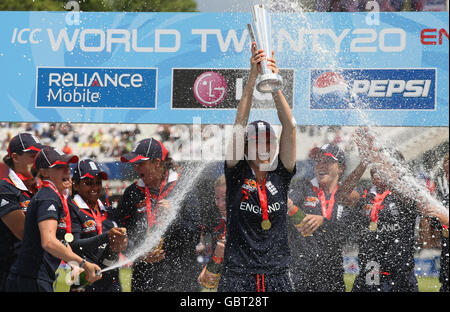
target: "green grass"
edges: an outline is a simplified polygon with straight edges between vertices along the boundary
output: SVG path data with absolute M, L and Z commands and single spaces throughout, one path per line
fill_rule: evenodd
M 122 289 L 123 292 L 130 292 L 131 290 L 131 275 L 132 269 L 130 268 L 122 268 L 119 272 L 119 277 L 121 281 Z M 55 292 L 68 292 L 70 288 L 70 287 L 66 282 L 66 276 L 68 272 L 60 268 L 57 271 L 58 277 L 56 283 L 56 287 Z
M 438 292 L 440 285 L 439 281 L 437 277 L 424 277 L 418 276 L 419 292 Z M 131 277 L 132 269 L 128 268 L 121 268 L 119 274 L 122 285 L 123 292 L 131 292 Z M 59 274 L 56 284 L 55 292 L 65 292 L 69 291 L 69 286 L 66 284 L 65 279 L 67 273 L 63 269 L 58 269 L 57 273 Z M 344 278 L 346 285 L 346 291 L 350 292 L 356 275 L 352 274 L 345 274 Z
M 440 287 L 440 283 L 438 278 L 436 277 L 429 277 L 417 276 L 419 292 L 439 292 Z M 344 278 L 346 285 L 346 290 L 347 292 L 351 291 L 356 275 L 354 274 L 345 274 Z

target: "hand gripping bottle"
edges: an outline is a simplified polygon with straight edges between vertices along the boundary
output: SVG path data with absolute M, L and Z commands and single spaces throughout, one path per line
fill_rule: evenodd
M 223 267 L 223 251 L 225 246 L 223 241 L 218 241 L 213 255 L 207 264 L 205 273 L 206 277 L 202 283 L 202 286 L 208 289 L 213 289 L 218 287 L 219 282 Z

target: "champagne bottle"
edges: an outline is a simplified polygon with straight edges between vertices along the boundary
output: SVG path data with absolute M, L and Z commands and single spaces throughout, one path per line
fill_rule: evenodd
M 218 260 L 215 256 L 211 257 L 207 264 L 207 271 L 214 274 L 221 274 L 222 272 L 223 265 L 222 264 L 222 259 Z
M 293 224 L 297 226 L 298 225 L 301 223 L 306 216 L 305 212 L 302 210 L 298 208 L 296 212 L 292 215 L 289 216 L 289 218 Z
M 223 268 L 221 261 L 220 263 L 216 262 L 215 257 L 211 257 L 211 258 L 207 264 L 205 273 L 206 277 L 206 279 L 202 281 L 202 286 L 208 290 L 214 289 L 218 287 L 218 285 L 222 271 L 222 266 Z
M 300 231 L 299 226 L 303 220 L 306 216 L 306 213 L 301 209 L 297 207 L 296 206 L 296 211 L 292 214 L 293 215 L 289 214 L 289 218 L 296 228 Z M 309 235 L 305 235 L 301 234 L 303 237 L 307 237 Z
M 206 270 L 205 274 L 207 278 L 202 282 L 202 286 L 208 289 L 212 289 L 217 288 L 219 282 L 223 267 L 223 256 L 224 242 L 220 241 L 217 243 L 215 251 L 213 256 L 211 257 L 206 266 Z
M 73 286 L 74 287 L 76 291 L 82 291 L 90 285 L 92 284 L 87 280 L 86 273 L 86 271 L 82 271 L 78 276 L 78 280 L 77 283 L 74 283 Z

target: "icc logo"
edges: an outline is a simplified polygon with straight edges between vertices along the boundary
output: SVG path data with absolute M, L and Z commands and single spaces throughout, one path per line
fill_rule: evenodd
M 196 80 L 194 84 L 193 92 L 196 99 L 199 103 L 206 107 L 214 107 L 219 105 L 226 97 L 228 91 L 228 87 L 226 79 L 221 75 L 217 73 L 212 71 L 208 71 L 200 75 Z

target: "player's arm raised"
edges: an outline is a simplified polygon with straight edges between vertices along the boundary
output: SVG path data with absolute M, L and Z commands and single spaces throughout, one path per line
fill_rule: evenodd
M 295 166 L 296 160 L 296 123 L 291 110 L 288 103 L 285 98 L 281 90 L 272 93 L 275 104 L 277 110 L 278 116 L 282 126 L 282 130 L 280 140 L 280 150 L 279 155 L 280 159 L 287 170 L 291 172 L 293 171 Z M 279 70 L 273 57 L 275 52 L 272 52 L 272 58 L 268 58 L 268 67 L 276 74 L 278 74 Z
M 245 130 L 248 122 L 256 80 L 261 67 L 261 62 L 265 57 L 264 50 L 256 50 L 256 43 L 252 43 L 252 49 L 251 66 L 249 78 L 244 90 L 238 107 L 233 130 L 232 138 L 228 144 L 226 156 L 226 163 L 228 168 L 232 168 L 243 158 L 244 152 L 244 142 Z

